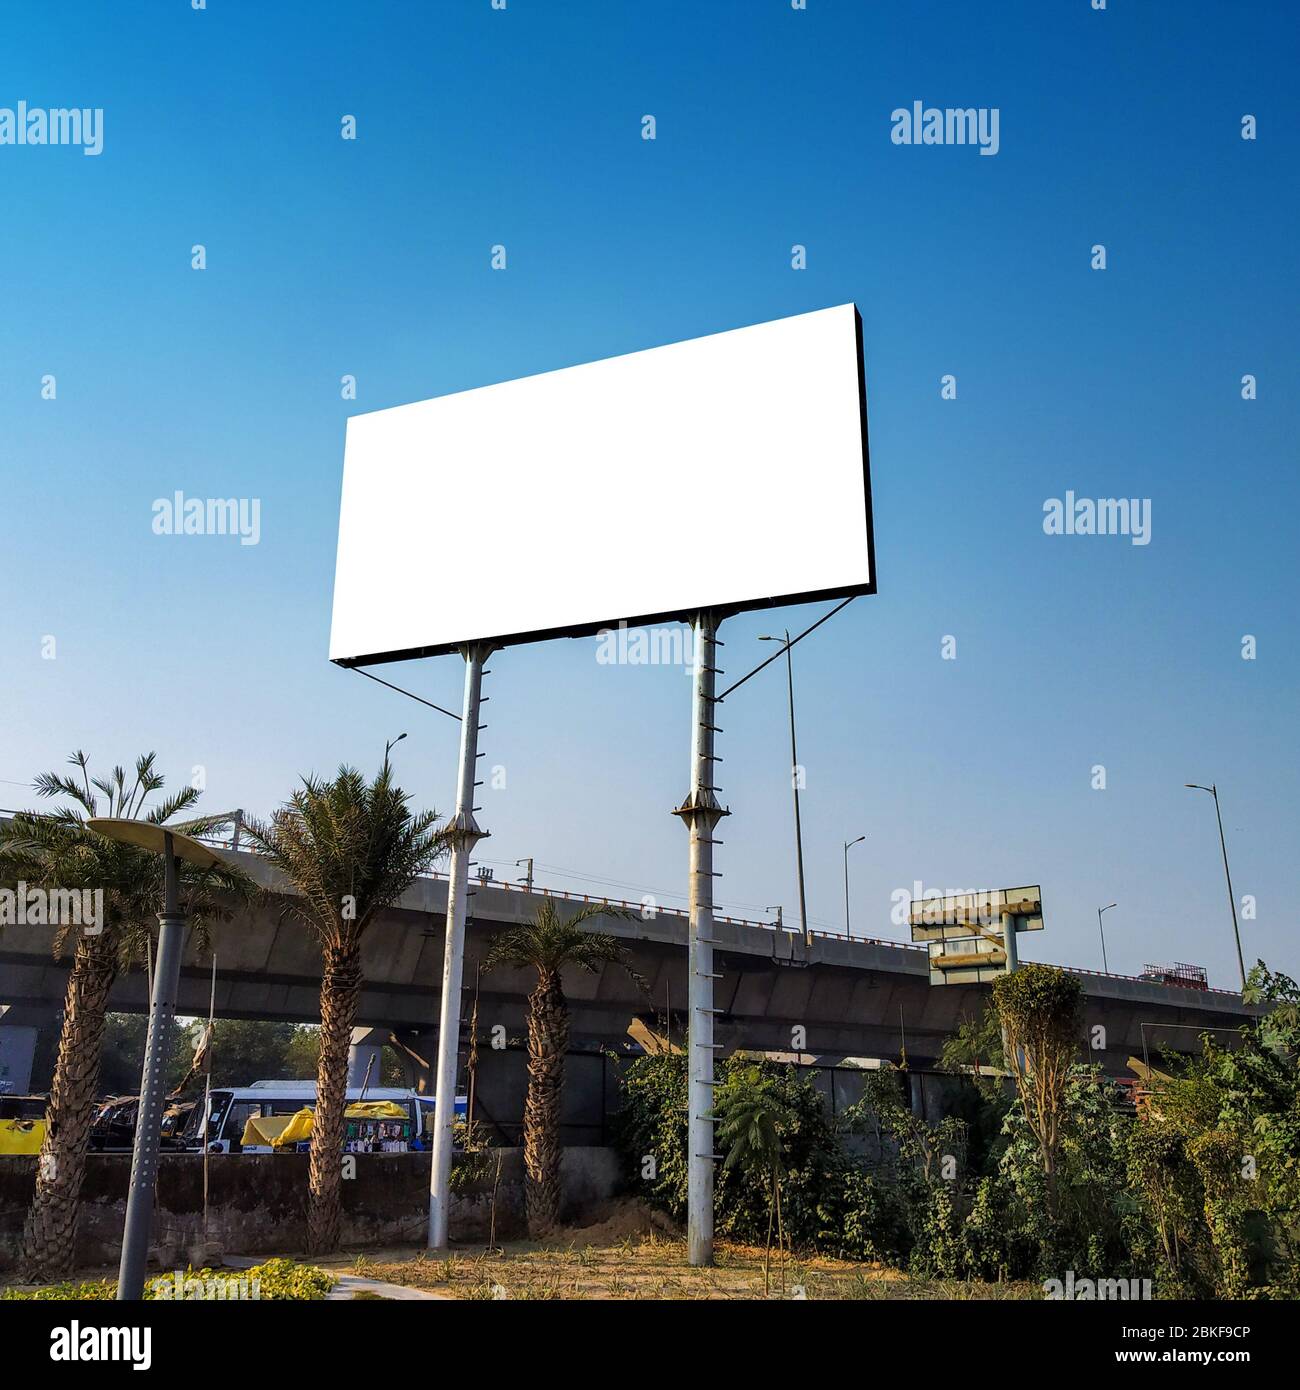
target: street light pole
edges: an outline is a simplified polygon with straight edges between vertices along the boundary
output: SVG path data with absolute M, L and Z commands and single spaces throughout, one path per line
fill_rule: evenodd
M 776 641 L 783 640 L 787 666 L 791 756 L 791 777 L 793 793 L 797 874 L 800 916 L 800 925 L 806 944 L 811 944 L 807 918 L 804 870 L 802 847 L 799 783 L 799 768 L 797 750 L 791 648 L 789 631 L 785 630 L 783 639 L 768 635 L 759 637 L 764 641 Z
M 152 975 L 149 1015 L 119 1268 L 117 1301 L 142 1300 L 151 1231 L 166 1088 L 164 1070 L 175 1013 L 187 917 L 181 906 L 179 886 L 181 858 L 204 870 L 219 866 L 223 861 L 206 846 L 179 831 L 172 831 L 161 825 L 124 818 L 90 818 L 88 828 L 104 837 L 164 856 L 164 903 L 161 911 L 158 956 Z
M 1234 894 L 1226 849 L 1226 844 L 1217 792 L 1217 783 L 1207 787 L 1200 784 L 1184 784 L 1190 789 L 1197 789 L 1209 792 L 1214 800 L 1222 854 L 1233 924 L 1236 949 L 1238 957 L 1241 982 L 1243 991 L 1246 987 L 1247 979 L 1236 911 Z
M 844 881 L 845 903 L 845 936 L 851 936 L 848 852 L 848 850 L 855 845 L 865 840 L 865 835 L 860 835 L 854 840 L 844 842 Z
M 1103 967 L 1104 973 L 1109 974 L 1102 918 L 1104 911 L 1109 910 L 1117 906 L 1117 903 L 1112 903 L 1098 909 L 1099 930 L 1101 938 L 1101 945 L 1103 957 Z

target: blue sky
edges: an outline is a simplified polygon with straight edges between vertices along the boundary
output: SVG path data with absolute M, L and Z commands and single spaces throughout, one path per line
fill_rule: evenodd
M 1290 913 L 1297 897 L 1296 645 L 1297 24 L 1290 4 L 907 3 L 598 3 L 278 4 L 9 7 L 0 23 L 0 105 L 103 107 L 104 150 L 0 146 L 0 474 L 6 579 L 1 615 L 0 806 L 28 803 L 22 784 L 81 746 L 105 766 L 152 748 L 176 781 L 204 768 L 207 808 L 269 811 L 304 772 L 378 763 L 385 739 L 407 730 L 397 766 L 421 803 L 451 809 L 456 726 L 326 661 L 344 422 L 350 414 L 852 300 L 864 317 L 879 585 L 796 650 L 810 913 L 819 926 L 843 923 L 841 842 L 852 837 L 854 930 L 891 937 L 890 894 L 900 887 L 1043 884 L 1048 930 L 1025 945 L 1025 956 L 1099 967 L 1095 907 L 1118 899 L 1107 921 L 1112 969 L 1172 958 L 1208 965 L 1213 984 L 1232 985 L 1235 963 L 1211 801 L 1182 783 L 1219 782 L 1237 891 L 1258 901 L 1243 929 L 1247 955 L 1296 972 Z M 482 857 L 497 867 L 531 854 L 555 886 L 684 892 L 686 835 L 668 812 L 687 790 L 688 682 L 678 669 L 599 666 L 590 638 L 518 648 L 493 657 L 485 763 L 506 768 L 505 790 L 484 789 Z M 721 903 L 746 914 L 795 899 L 783 684 L 775 667 L 726 703 Z M 1044 500 L 1076 494 L 1151 498 L 1152 541 L 1043 535 Z M 261 542 L 152 534 L 153 500 L 185 494 L 261 499 Z M 892 144 L 890 112 L 913 103 L 999 109 L 1000 150 Z M 736 618 L 722 629 L 732 679 L 768 653 L 757 634 L 817 617 L 813 608 Z M 381 672 L 441 703 L 459 706 L 460 663 L 455 656 Z M 512 556 L 493 552 L 488 494 L 482 499 L 483 569 L 510 572 Z M 430 588 L 438 574 L 437 519 L 430 526 Z M 492 244 L 507 246 L 509 270 L 490 270 Z

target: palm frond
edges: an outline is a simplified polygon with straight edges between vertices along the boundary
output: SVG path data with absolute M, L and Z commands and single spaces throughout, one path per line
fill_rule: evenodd
M 312 928 L 324 945 L 357 940 L 380 911 L 397 901 L 414 880 L 429 869 L 448 848 L 448 829 L 439 826 L 436 812 L 411 812 L 408 796 L 394 782 L 386 765 L 369 785 L 358 770 L 343 765 L 331 781 L 309 775 L 269 820 L 250 819 L 243 827 L 249 844 L 292 882 L 302 896 L 289 909 Z
M 81 771 L 84 785 L 54 773 L 41 774 L 34 786 L 42 796 L 66 795 L 74 804 L 55 807 L 50 813 L 21 812 L 0 829 L 0 885 L 10 886 L 20 879 L 34 888 L 103 891 L 106 923 L 103 933 L 95 940 L 95 950 L 116 955 L 123 965 L 144 956 L 145 943 L 162 904 L 165 867 L 161 856 L 101 836 L 87 829 L 83 812 L 96 813 L 92 785 L 103 791 L 112 812 L 143 808 L 140 789 L 147 795 L 162 788 L 165 779 L 155 770 L 153 753 L 137 760 L 137 783 L 128 794 L 124 769 L 117 767 L 109 779 L 90 778 L 87 755 L 79 751 L 69 760 Z M 182 903 L 201 942 L 211 921 L 226 919 L 257 891 L 253 881 L 232 865 L 204 871 L 182 863 L 180 880 Z M 149 812 L 148 820 L 162 824 L 174 809 L 191 806 L 199 793 L 188 787 Z M 79 928 L 66 923 L 55 931 L 54 946 L 57 955 L 68 948 Z
M 631 912 L 602 903 L 586 902 L 568 916 L 562 917 L 554 899 L 545 898 L 539 906 L 532 921 L 508 929 L 494 938 L 484 959 L 483 968 L 489 970 L 499 967 L 534 968 L 540 974 L 554 975 L 573 965 L 594 974 L 605 963 L 627 964 L 627 949 L 619 939 L 607 933 L 583 930 L 583 924 L 597 917 L 631 918 Z M 640 979 L 628 968 L 634 979 Z

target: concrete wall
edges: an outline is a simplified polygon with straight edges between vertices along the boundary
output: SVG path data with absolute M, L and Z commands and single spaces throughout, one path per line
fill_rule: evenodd
M 218 1253 L 260 1255 L 299 1253 L 305 1245 L 308 1155 L 212 1155 L 209 1161 L 209 1236 L 217 1251 L 203 1249 L 203 1166 L 200 1156 L 176 1154 L 160 1157 L 153 1258 L 159 1268 L 168 1270 L 212 1261 Z M 426 1228 L 430 1159 L 428 1154 L 356 1155 L 356 1177 L 343 1183 L 343 1244 L 370 1247 L 423 1241 Z M 77 1234 L 78 1266 L 115 1265 L 119 1256 L 130 1164 L 130 1155 L 88 1155 Z M 563 1154 L 563 1220 L 579 1217 L 618 1189 L 620 1172 L 616 1154 L 607 1148 L 571 1147 Z M 24 1217 L 35 1185 L 36 1159 L 0 1158 L 0 1268 L 12 1266 L 17 1257 Z M 501 1173 L 495 1196 L 497 1239 L 521 1236 L 524 1230 L 523 1165 L 521 1149 L 500 1149 Z M 454 1241 L 485 1242 L 492 1217 L 492 1177 L 452 1200 L 451 1234 Z

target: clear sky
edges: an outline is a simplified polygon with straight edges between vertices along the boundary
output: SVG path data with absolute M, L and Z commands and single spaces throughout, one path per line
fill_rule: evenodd
M 8 6 L 0 23 L 0 107 L 102 107 L 103 150 L 0 145 L 0 498 L 5 576 L 0 612 L 0 806 L 28 805 L 24 784 L 80 746 L 104 767 L 152 748 L 175 781 L 204 769 L 206 809 L 268 812 L 305 772 L 379 763 L 385 739 L 408 732 L 394 758 L 420 803 L 451 810 L 457 726 L 326 660 L 344 421 L 356 413 L 852 300 L 864 318 L 879 586 L 795 650 L 809 907 L 816 926 L 843 924 L 842 841 L 852 837 L 854 930 L 888 937 L 895 889 L 1042 884 L 1048 927 L 1023 955 L 1099 968 L 1096 908 L 1104 903 L 1112 969 L 1172 958 L 1208 965 L 1214 985 L 1232 986 L 1236 967 L 1212 801 L 1182 784 L 1218 781 L 1238 897 L 1256 899 L 1245 951 L 1296 973 L 1294 906 L 1300 899 L 1296 655 L 1298 55 L 1294 4 L 1062 0 L 885 4 L 830 0 L 663 0 L 655 4 L 464 0 L 429 3 L 153 3 Z M 484 764 L 506 769 L 505 789 L 483 788 L 484 857 L 503 876 L 530 854 L 542 881 L 583 891 L 684 893 L 686 836 L 669 811 L 686 793 L 689 682 L 678 668 L 601 666 L 592 639 L 520 647 L 492 658 Z M 746 915 L 796 903 L 784 685 L 775 666 L 725 705 L 720 903 Z M 1044 535 L 1043 505 L 1066 494 L 1151 499 L 1151 539 Z M 999 150 L 893 144 L 891 112 L 913 105 L 998 108 Z M 153 502 L 185 495 L 259 499 L 260 540 L 153 534 Z M 722 629 L 732 679 L 770 652 L 759 633 L 810 623 L 825 607 L 735 618 Z M 427 568 L 436 595 L 441 527 L 480 526 L 483 571 L 513 574 L 514 556 L 494 551 L 489 493 L 474 515 L 430 518 Z M 460 660 L 452 656 L 380 673 L 458 708 Z M 638 544 L 636 516 L 608 517 Z

